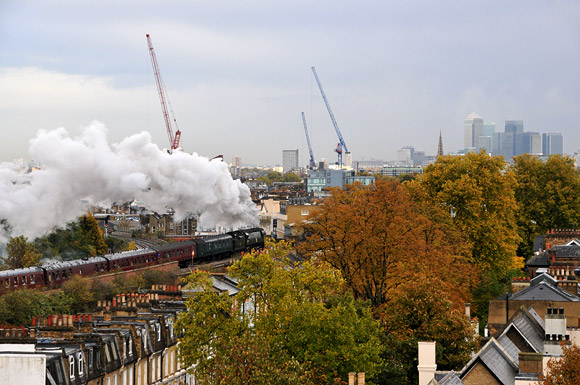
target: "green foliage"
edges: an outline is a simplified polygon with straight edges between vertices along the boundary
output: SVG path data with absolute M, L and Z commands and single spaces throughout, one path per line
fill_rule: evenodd
M 71 307 L 73 312 L 76 313 L 89 312 L 96 304 L 95 291 L 95 287 L 92 286 L 95 280 L 79 275 L 74 275 L 69 279 L 63 283 L 62 288 L 64 295 L 71 299 Z
M 267 252 L 247 255 L 230 269 L 231 276 L 238 280 L 240 291 L 233 300 L 227 293 L 218 294 L 212 291 L 211 279 L 206 273 L 193 273 L 188 279 L 190 286 L 200 288 L 187 302 L 189 311 L 180 315 L 177 326 L 183 336 L 180 342 L 180 359 L 188 366 L 195 363 L 196 378 L 207 384 L 229 383 L 240 384 L 332 384 L 337 379 L 346 379 L 350 371 L 365 371 L 370 378 L 378 371 L 381 362 L 380 326 L 372 317 L 370 309 L 344 292 L 343 283 L 338 272 L 325 263 L 305 263 L 299 268 L 293 268 L 284 258 L 288 247 L 283 243 L 268 246 Z M 243 313 L 241 304 L 251 305 L 251 312 Z
M 0 324 L 4 323 L 14 325 L 30 325 L 33 317 L 45 317 L 51 314 L 70 314 L 72 310 L 72 298 L 62 292 L 52 293 L 48 293 L 36 290 L 23 289 L 16 291 L 7 293 L 0 297 Z
M 163 284 L 175 284 L 177 281 L 176 273 L 157 270 L 149 269 L 127 277 L 124 275 L 119 275 L 114 278 L 112 285 L 113 286 L 112 291 L 115 293 L 124 293 L 141 291 L 150 289 L 152 285 Z
M 573 159 L 558 155 L 550 156 L 545 162 L 536 157 L 529 155 L 521 155 L 514 158 L 514 163 L 511 168 L 514 173 L 517 184 L 515 195 L 518 205 L 518 224 L 519 234 L 522 239 L 518 249 L 518 254 L 527 258 L 531 257 L 533 253 L 534 236 L 544 234 L 549 230 L 555 228 L 577 228 L 580 224 L 580 177 L 578 171 L 575 167 Z
M 7 257 L 2 258 L 4 267 L 6 269 L 15 269 L 28 267 L 38 265 L 42 254 L 37 250 L 33 244 L 28 242 L 26 237 L 22 236 L 17 236 L 19 237 L 11 238 L 6 246 Z
M 295 173 L 291 172 L 288 172 L 283 175 L 281 179 L 282 182 L 301 182 L 302 180 L 300 176 Z
M 103 238 L 103 234 L 99 227 L 97 222 L 89 212 L 86 216 L 81 217 L 78 221 L 69 223 L 65 229 L 56 229 L 50 234 L 44 237 L 36 239 L 34 243 L 38 250 L 41 250 L 43 258 L 54 259 L 70 260 L 106 254 L 110 248 L 113 252 L 118 251 L 123 247 L 124 242 L 111 237 Z

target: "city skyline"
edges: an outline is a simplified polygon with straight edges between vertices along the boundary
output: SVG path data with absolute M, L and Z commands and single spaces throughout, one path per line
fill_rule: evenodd
M 440 132 L 447 153 L 463 149 L 464 118 L 474 110 L 489 121 L 523 120 L 529 132 L 561 132 L 565 138 L 564 153 L 573 154 L 580 146 L 580 81 L 575 71 L 580 65 L 580 42 L 579 4 L 570 1 L 554 2 L 445 1 L 437 4 L 392 1 L 364 3 L 346 1 L 314 3 L 302 1 L 285 4 L 257 1 L 248 4 L 174 1 L 164 5 L 89 1 L 77 6 L 58 1 L 7 1 L 0 6 L 0 22 L 3 27 L 0 49 L 0 162 L 20 157 L 28 159 L 28 143 L 39 131 L 65 127 L 74 138 L 95 119 L 107 126 L 109 143 L 119 143 L 125 138 L 147 130 L 158 147 L 169 147 L 145 36 L 150 33 L 161 71 L 182 135 L 182 149 L 211 158 L 221 153 L 227 160 L 239 155 L 247 165 L 280 165 L 280 152 L 288 147 L 300 149 L 300 166 L 308 164 L 308 151 L 300 114 L 305 111 L 315 159 L 335 162 L 337 137 L 310 69 L 315 65 L 353 160 L 370 159 L 396 160 L 397 149 L 408 145 L 435 155 Z

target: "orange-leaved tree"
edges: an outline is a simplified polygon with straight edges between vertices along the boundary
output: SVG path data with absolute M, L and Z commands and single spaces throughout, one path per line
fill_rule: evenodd
M 445 217 L 437 206 L 430 206 L 429 201 L 414 198 L 405 184 L 387 180 L 378 180 L 375 184 L 368 186 L 356 184 L 344 189 L 333 189 L 332 194 L 321 203 L 321 210 L 313 214 L 303 226 L 308 239 L 297 247 L 300 252 L 327 262 L 339 270 L 357 298 L 370 300 L 378 312 L 394 298 L 398 287 L 419 277 L 431 277 L 436 280 L 439 289 L 445 291 L 457 307 L 463 306 L 474 283 L 474 273 L 464 257 L 467 250 L 460 234 L 454 229 L 451 220 L 439 221 L 431 218 Z
M 574 344 L 567 346 L 562 342 L 562 347 L 563 355 L 560 357 L 553 357 L 548 362 L 545 375 L 540 375 L 540 382 L 537 384 L 548 385 L 576 385 L 580 384 L 580 348 L 578 345 Z

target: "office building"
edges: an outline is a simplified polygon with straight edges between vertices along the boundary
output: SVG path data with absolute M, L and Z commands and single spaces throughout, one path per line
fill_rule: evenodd
M 237 156 L 232 157 L 232 162 L 230 168 L 230 172 L 233 178 L 240 178 L 241 174 L 241 157 Z
M 315 193 L 320 192 L 330 187 L 343 187 L 346 185 L 354 184 L 356 182 L 360 183 L 364 185 L 369 185 L 375 182 L 375 178 L 371 176 L 357 176 L 355 171 L 349 171 L 338 169 L 320 169 L 316 170 L 312 170 L 308 171 L 308 175 L 305 180 L 306 192 L 311 192 Z
M 542 151 L 544 155 L 563 155 L 563 137 L 561 133 L 544 133 L 542 139 Z
M 297 149 L 295 150 L 283 150 L 283 161 L 282 163 L 283 167 L 283 171 L 284 173 L 299 169 L 299 150 Z
M 464 122 L 464 147 L 466 151 L 477 149 L 478 138 L 483 135 L 483 118 L 479 115 L 474 112 L 467 116 Z

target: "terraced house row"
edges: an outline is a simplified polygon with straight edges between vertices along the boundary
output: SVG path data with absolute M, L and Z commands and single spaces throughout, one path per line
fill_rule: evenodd
M 100 302 L 96 313 L 88 315 L 56 315 L 41 319 L 33 319 L 33 327 L 0 329 L 0 367 L 2 371 L 2 383 L 35 385 L 132 385 L 166 384 L 170 385 L 193 384 L 194 380 L 179 363 L 177 357 L 177 338 L 173 327 L 178 313 L 185 310 L 180 286 L 156 285 L 149 294 L 118 295 L 114 300 Z

